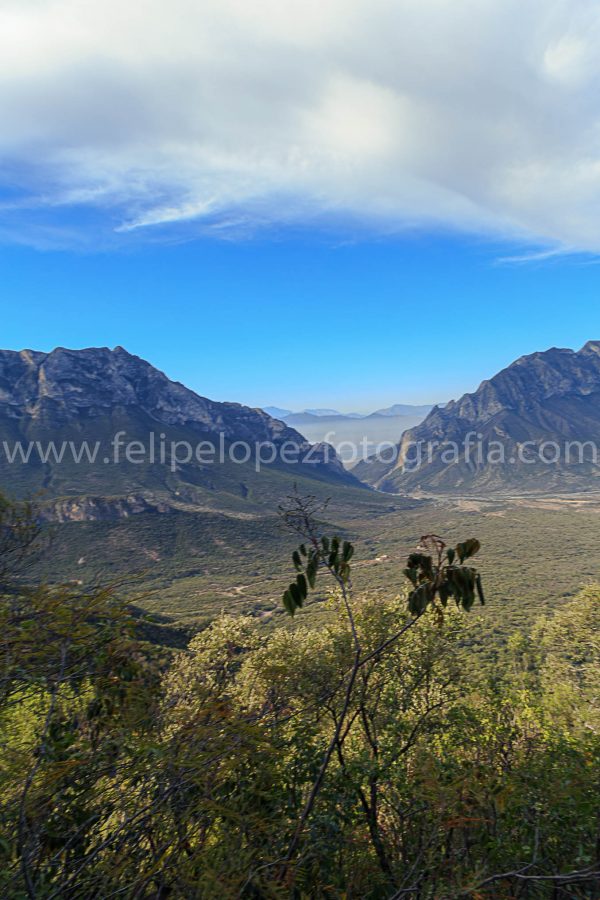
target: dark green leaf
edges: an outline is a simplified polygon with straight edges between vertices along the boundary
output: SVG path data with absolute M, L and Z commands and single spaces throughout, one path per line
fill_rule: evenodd
M 311 589 L 315 588 L 316 579 L 318 567 L 318 558 L 315 556 L 313 556 L 308 563 L 306 570 L 306 577 Z
M 482 583 L 481 576 L 477 573 L 476 580 L 476 586 L 478 595 L 481 605 L 485 605 L 485 598 Z
M 408 568 L 416 568 L 421 570 L 426 577 L 433 578 L 433 564 L 432 559 L 429 555 L 420 553 L 414 553 L 409 556 L 407 564 Z
M 456 550 L 461 564 L 467 559 L 475 555 L 479 552 L 481 545 L 478 540 L 473 538 L 457 545 Z
M 295 614 L 296 609 L 296 605 L 289 589 L 284 592 L 283 597 L 283 604 L 285 608 L 289 615 L 293 617 Z
M 303 597 L 299 587 L 297 583 L 292 583 L 289 588 L 291 594 L 296 607 L 302 607 L 303 603 Z
M 302 597 L 302 601 L 306 599 L 308 594 L 308 589 L 307 580 L 304 574 L 299 574 L 296 581 Z
M 418 568 L 407 568 L 403 570 L 403 574 L 410 580 L 414 587 L 417 587 L 418 581 Z
M 409 597 L 409 609 L 412 614 L 417 616 L 422 614 L 433 599 L 433 587 L 431 583 L 425 583 L 412 592 Z
M 443 581 L 439 588 L 439 594 L 440 600 L 443 606 L 446 607 L 449 599 L 453 594 L 453 590 L 451 584 L 447 581 Z
M 349 562 L 352 557 L 354 553 L 354 548 L 352 544 L 348 541 L 344 541 L 343 545 L 342 554 L 344 562 Z

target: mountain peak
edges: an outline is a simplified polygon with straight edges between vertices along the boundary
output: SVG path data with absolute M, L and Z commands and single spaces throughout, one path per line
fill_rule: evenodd
M 586 343 L 580 352 L 582 354 L 593 354 L 600 355 L 600 341 L 595 341 L 591 340 Z
M 0 350 L 0 428 L 28 439 L 32 429 L 45 439 L 53 440 L 57 434 L 83 435 L 91 441 L 97 433 L 109 434 L 121 431 L 147 440 L 150 433 L 173 430 L 193 447 L 200 439 L 246 443 L 250 449 L 266 444 L 277 448 L 287 444 L 297 446 L 301 473 L 358 485 L 354 477 L 345 471 L 332 448 L 326 453 L 314 449 L 298 431 L 263 412 L 237 403 L 222 403 L 205 398 L 168 377 L 149 363 L 118 346 L 113 350 L 107 347 L 74 349 L 58 347 L 50 352 Z M 304 466 L 302 462 L 309 452 L 316 466 Z M 100 473 L 94 475 L 101 482 Z
M 590 341 L 579 352 L 556 347 L 522 357 L 480 385 L 476 391 L 450 403 L 445 409 L 435 408 L 421 425 L 405 433 L 399 446 L 397 459 L 386 466 L 364 463 L 353 469 L 356 475 L 376 487 L 393 491 L 419 488 L 436 492 L 501 489 L 547 491 L 559 484 L 563 491 L 569 485 L 574 489 L 588 488 L 600 475 L 600 467 L 589 452 L 589 446 L 600 446 L 600 341 Z M 532 462 L 522 460 L 520 448 L 525 445 L 541 448 L 545 445 L 565 447 L 570 443 L 588 444 L 588 453 L 581 465 L 573 464 L 565 455 L 552 467 L 540 456 Z M 501 444 L 504 450 L 502 464 L 491 463 L 485 455 L 475 461 L 466 448 L 468 434 L 476 437 L 482 447 Z M 405 463 L 410 458 L 411 448 L 437 445 L 432 457 L 409 472 Z

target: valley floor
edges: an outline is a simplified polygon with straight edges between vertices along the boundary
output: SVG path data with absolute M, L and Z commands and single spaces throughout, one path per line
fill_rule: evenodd
M 449 544 L 473 535 L 482 542 L 479 564 L 487 588 L 488 606 L 472 614 L 475 635 L 484 655 L 493 657 L 511 633 L 527 628 L 541 613 L 560 605 L 586 584 L 600 579 L 600 494 L 514 497 L 498 499 L 468 497 L 415 499 L 371 493 L 362 495 L 359 504 L 346 491 L 332 498 L 327 511 L 327 533 L 336 531 L 356 544 L 354 579 L 356 592 L 400 593 L 404 588 L 403 568 L 407 557 L 424 533 L 439 533 Z M 65 577 L 83 582 L 98 580 L 120 582 L 126 595 L 149 612 L 163 614 L 190 628 L 200 627 L 222 611 L 253 614 L 269 625 L 288 624 L 281 607 L 281 595 L 291 576 L 290 554 L 296 543 L 294 536 L 285 532 L 274 509 L 273 514 L 243 517 L 207 512 L 174 512 L 169 515 L 141 514 L 116 522 L 68 523 L 54 529 L 51 554 L 45 554 L 41 567 L 46 578 Z M 326 595 L 317 595 L 296 621 L 307 621 L 328 614 Z

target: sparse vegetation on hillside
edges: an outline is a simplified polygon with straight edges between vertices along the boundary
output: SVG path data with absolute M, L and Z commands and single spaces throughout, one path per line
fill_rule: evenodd
M 328 616 L 319 625 L 300 608 L 293 629 L 265 630 L 255 617 L 221 614 L 182 651 L 163 652 L 137 637 L 135 620 L 109 590 L 24 584 L 8 556 L 2 559 L 0 739 L 0 891 L 6 898 L 224 898 L 313 897 L 416 898 L 420 900 L 600 898 L 599 805 L 600 738 L 598 732 L 600 587 L 592 587 L 535 626 L 534 643 L 517 634 L 509 644 L 503 669 L 491 674 L 463 649 L 472 628 L 453 600 L 469 608 L 478 591 L 470 557 L 479 548 L 473 539 L 450 551 L 432 537 L 408 560 L 407 579 L 388 582 L 387 591 L 363 592 L 357 552 L 316 532 L 321 573 L 313 571 L 308 545 L 294 557 L 295 581 L 304 573 L 307 591 L 329 575 Z M 2 507 L 1 532 L 27 556 L 30 534 L 8 505 Z
M 422 502 L 358 492 L 338 487 L 328 509 L 326 529 L 355 544 L 354 570 L 363 590 L 385 596 L 391 584 L 400 584 L 407 556 L 422 534 L 437 530 L 456 544 L 465 533 L 477 535 L 486 549 L 481 566 L 492 603 L 471 613 L 470 642 L 491 665 L 516 629 L 527 631 L 537 618 L 562 605 L 588 583 L 600 580 L 597 536 L 600 505 L 592 497 L 575 501 L 569 499 L 481 502 Z M 265 627 L 290 627 L 279 599 L 288 579 L 280 566 L 293 544 L 276 515 L 245 518 L 214 513 L 175 512 L 169 515 L 145 514 L 114 522 L 71 522 L 52 529 L 51 550 L 38 560 L 35 575 L 51 581 L 80 580 L 86 585 L 109 581 L 123 582 L 122 593 L 133 602 L 157 614 L 173 618 L 186 627 L 198 630 L 224 611 L 257 617 Z M 311 620 L 317 624 L 331 617 L 325 594 L 317 590 L 307 599 Z M 318 496 L 329 496 L 324 487 Z

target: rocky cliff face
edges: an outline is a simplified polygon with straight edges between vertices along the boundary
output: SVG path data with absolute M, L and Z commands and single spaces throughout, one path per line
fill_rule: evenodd
M 106 348 L 92 348 L 80 350 L 57 349 L 47 354 L 29 350 L 18 352 L 0 350 L 0 413 L 16 419 L 33 418 L 49 426 L 57 426 L 79 419 L 96 417 L 118 408 L 142 410 L 159 424 L 190 426 L 213 432 L 223 432 L 228 438 L 239 440 L 291 441 L 305 443 L 300 434 L 259 409 L 251 409 L 236 403 L 218 403 L 199 396 L 179 383 L 171 381 L 161 372 L 143 360 L 118 347 L 113 350 Z
M 578 490 L 600 486 L 595 480 L 600 473 L 591 447 L 585 448 L 582 460 L 573 451 L 569 465 L 564 442 L 597 442 L 600 454 L 600 342 L 589 342 L 578 352 L 557 348 L 523 357 L 491 379 L 483 382 L 478 390 L 431 412 L 422 424 L 404 434 L 395 459 L 385 465 L 378 462 L 361 464 L 354 471 L 357 476 L 383 490 L 446 492 L 500 489 L 517 490 Z M 539 450 L 547 442 L 558 443 L 562 457 L 551 464 L 539 459 Z M 418 444 L 426 455 L 424 463 L 410 471 Z M 527 442 L 534 442 L 526 457 L 534 461 L 523 462 L 520 455 Z M 467 454 L 463 448 L 469 435 L 473 446 Z M 440 441 L 440 447 L 430 452 L 426 448 Z M 452 451 L 452 444 L 458 444 L 460 451 L 456 456 Z M 500 462 L 500 444 L 504 450 L 504 461 Z M 546 458 L 553 458 L 555 452 L 546 452 Z
M 0 490 L 23 495 L 42 490 L 49 499 L 65 496 L 145 496 L 149 490 L 162 503 L 165 497 L 190 490 L 211 495 L 210 506 L 217 507 L 219 491 L 227 494 L 228 499 L 250 496 L 258 503 L 262 487 L 268 487 L 268 465 L 257 473 L 251 461 L 246 465 L 205 465 L 195 457 L 174 467 L 147 462 L 111 464 L 110 436 L 122 431 L 125 441 L 139 441 L 147 445 L 150 434 L 195 445 L 203 441 L 243 442 L 253 448 L 260 444 L 294 448 L 291 455 L 297 462 L 289 467 L 289 474 L 358 486 L 359 482 L 343 468 L 333 449 L 323 445 L 312 447 L 299 432 L 258 409 L 252 409 L 239 404 L 214 402 L 171 380 L 148 363 L 120 348 L 57 349 L 49 353 L 33 351 L 0 351 Z M 36 446 L 70 441 L 101 445 L 96 462 L 74 462 L 69 449 L 60 462 L 52 456 L 41 460 Z M 18 441 L 25 447 L 36 444 L 27 462 L 9 461 L 3 450 L 5 441 L 10 448 Z M 112 514 L 80 502 L 78 508 L 85 519 Z M 272 470 L 286 471 L 286 461 L 278 455 Z M 54 517 L 80 515 L 54 507 Z M 111 499 L 111 508 L 127 513 L 127 502 L 117 506 Z M 278 489 L 272 479 L 269 502 Z
M 43 521 L 57 523 L 90 521 L 110 521 L 122 519 L 149 512 L 167 514 L 172 513 L 172 506 L 151 496 L 147 497 L 133 494 L 118 498 L 98 497 L 74 497 L 49 502 L 41 505 L 39 517 Z

